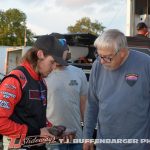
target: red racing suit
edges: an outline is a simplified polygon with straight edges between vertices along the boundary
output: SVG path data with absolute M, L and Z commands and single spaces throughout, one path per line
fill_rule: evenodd
M 40 128 L 45 127 L 46 125 L 46 113 L 47 93 L 45 93 L 45 98 L 41 104 L 39 92 L 40 93 L 41 91 L 37 89 L 36 90 L 32 89 L 31 90 L 29 89 L 33 86 L 30 87 L 31 84 L 34 83 L 36 88 L 40 88 L 36 85 L 39 81 L 43 81 L 33 69 L 27 61 L 20 65 L 23 66 L 28 73 L 29 78 L 20 70 L 12 70 L 9 74 L 14 74 L 19 78 L 20 82 L 15 78 L 13 77 L 8 77 L 5 79 L 3 81 L 0 85 L 0 134 L 14 138 L 15 137 L 27 135 L 34 135 L 40 134 Z M 38 126 L 39 122 L 39 120 L 37 120 L 39 116 L 40 114 L 40 119 L 43 123 Z M 32 129 L 32 122 L 33 124 L 33 128 L 35 127 L 39 128 L 35 131 L 31 131 Z M 22 93 L 26 90 L 23 89 L 26 89 L 27 93 Z M 41 113 L 39 110 L 42 108 L 42 109 Z M 45 88 L 44 91 L 48 92 Z M 20 85 L 21 82 L 21 87 Z M 28 95 L 27 97 L 25 96 Z M 31 113 L 34 112 L 36 113 Z M 19 114 L 20 116 L 17 115 Z M 36 118 L 35 120 L 33 119 Z

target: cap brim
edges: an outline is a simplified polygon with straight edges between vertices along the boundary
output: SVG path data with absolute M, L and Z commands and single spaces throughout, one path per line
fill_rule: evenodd
M 64 60 L 63 59 L 63 58 L 55 56 L 52 56 L 56 62 L 63 66 L 67 66 L 69 64 Z

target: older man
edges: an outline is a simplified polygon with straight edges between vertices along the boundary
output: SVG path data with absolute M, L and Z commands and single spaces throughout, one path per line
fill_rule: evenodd
M 89 88 L 88 101 L 85 118 L 84 137 L 86 139 L 92 138 L 93 131 L 95 127 L 96 123 L 98 123 L 97 138 L 97 150 L 143 150 L 150 149 L 150 144 L 142 141 L 142 139 L 150 139 L 150 73 L 150 57 L 143 53 L 128 49 L 126 38 L 124 34 L 118 30 L 114 29 L 110 29 L 105 32 L 100 36 L 96 40 L 94 44 L 97 49 L 98 57 L 95 61 L 93 65 L 89 84 Z M 83 149 L 88 150 L 90 147 L 90 143 L 85 143 Z

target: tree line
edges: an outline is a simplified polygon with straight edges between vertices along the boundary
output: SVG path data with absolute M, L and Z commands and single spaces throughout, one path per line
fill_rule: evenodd
M 5 11 L 0 10 L 0 45 L 11 46 L 23 46 L 26 41 L 27 43 L 27 45 L 31 45 L 33 41 L 33 37 L 34 35 L 31 31 L 30 29 L 27 29 L 26 24 L 26 14 L 21 11 L 17 9 L 7 9 L 9 10 Z
M 37 36 L 31 30 L 27 28 L 26 23 L 27 17 L 25 13 L 20 10 L 16 9 L 9 9 L 5 11 L 0 10 L 0 45 L 11 46 L 28 46 L 32 45 L 32 44 L 34 40 L 34 36 Z M 75 25 L 68 26 L 67 29 L 68 33 L 90 33 L 96 35 L 98 35 L 102 33 L 105 27 L 100 23 L 96 20 L 93 23 L 89 17 L 84 17 L 76 21 Z

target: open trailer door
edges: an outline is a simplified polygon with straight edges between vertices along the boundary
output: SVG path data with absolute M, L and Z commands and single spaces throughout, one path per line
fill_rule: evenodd
M 21 57 L 22 57 L 22 50 L 23 52 L 22 48 L 9 48 L 7 49 L 6 64 L 6 68 L 5 66 L 6 70 L 6 74 L 7 74 L 13 69 L 19 65 Z

